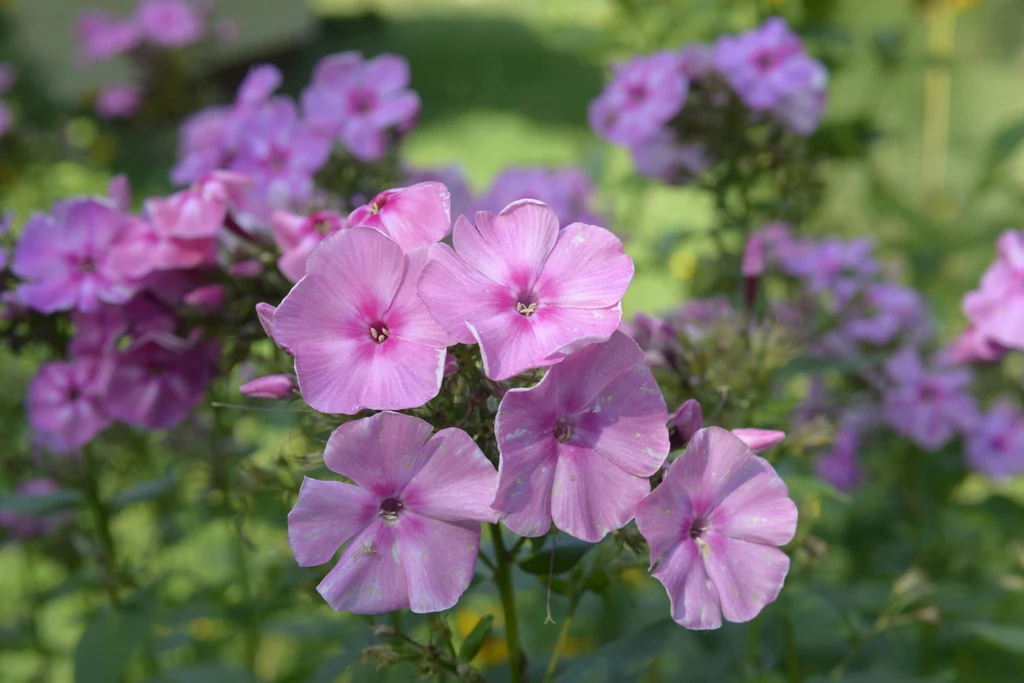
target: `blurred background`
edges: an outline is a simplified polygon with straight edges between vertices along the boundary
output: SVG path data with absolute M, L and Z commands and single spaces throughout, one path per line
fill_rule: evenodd
M 599 140 L 587 123 L 587 106 L 604 88 L 610 61 L 751 28 L 770 12 L 783 10 L 831 75 L 823 131 L 829 147 L 822 198 L 799 231 L 807 235 L 869 236 L 901 265 L 900 279 L 923 290 L 944 341 L 964 326 L 959 302 L 992 258 L 994 238 L 1024 215 L 1024 0 L 217 0 L 213 16 L 228 23 L 192 67 L 202 75 L 201 103 L 227 102 L 252 63 L 270 62 L 283 69 L 285 93 L 298 95 L 319 58 L 337 51 L 394 52 L 407 58 L 422 107 L 418 124 L 403 141 L 402 158 L 412 168 L 458 168 L 478 195 L 508 166 L 581 167 L 594 183 L 593 207 L 626 242 L 637 273 L 625 301 L 626 314 L 667 312 L 698 292 L 715 263 L 706 233 L 716 216 L 713 198 L 699 188 L 670 186 L 637 177 L 627 153 Z M 298 428 L 291 412 L 222 411 L 234 443 L 193 443 L 178 432 L 141 434 L 102 453 L 114 465 L 102 485 L 113 500 L 110 523 L 124 565 L 142 567 L 129 615 L 94 617 L 103 599 L 82 533 L 69 531 L 51 546 L 11 542 L 0 549 L 0 681 L 165 681 L 169 683 L 410 680 L 416 671 L 361 663 L 359 652 L 374 642 L 365 619 L 333 613 L 314 591 L 317 573 L 297 568 L 285 540 L 285 519 L 295 491 L 283 492 L 275 471 L 322 448 Z M 1023 520 L 1024 486 L 972 480 L 962 492 L 964 506 L 932 532 L 945 536 L 947 555 L 973 569 L 940 586 L 908 568 L 906 544 L 893 536 L 871 567 L 857 566 L 856 548 L 904 523 L 884 516 L 889 488 L 870 485 L 851 505 L 814 482 L 787 479 L 814 535 L 838 543 L 854 538 L 821 576 L 783 591 L 781 607 L 752 622 L 709 633 L 688 632 L 668 621 L 664 591 L 641 568 L 622 572 L 622 590 L 587 593 L 564 649 L 563 681 L 1024 681 L 1024 524 L 994 531 L 988 519 Z M 139 197 L 170 192 L 178 123 L 190 110 L 171 101 L 131 122 L 97 118 L 91 106 L 99 89 L 124 79 L 128 67 L 117 60 L 83 67 L 76 57 L 75 20 L 83 9 L 131 12 L 133 0 L 0 0 L 0 60 L 17 64 L 20 116 L 37 124 L 33 139 L 0 150 L 0 201 L 20 219 L 63 196 L 104 191 L 115 173 L 127 172 Z M 0 355 L 0 454 L 28 451 L 20 404 L 39 357 Z M 557 628 L 545 623 L 545 582 L 525 570 L 518 574 L 524 649 L 541 657 L 552 648 Z M 930 611 L 905 629 L 899 616 L 924 596 L 940 612 L 984 600 L 999 627 L 972 622 L 949 632 Z M 483 615 L 497 612 L 494 589 L 484 586 L 469 592 L 448 619 L 457 639 L 467 636 Z M 473 661 L 493 681 L 506 680 L 504 640 L 491 635 Z M 200 484 L 216 473 L 218 448 L 238 450 L 238 461 L 219 490 Z M 421 616 L 405 614 L 407 629 L 424 628 Z M 985 583 L 979 565 L 998 556 Z M 553 612 L 565 609 L 566 597 L 554 595 Z

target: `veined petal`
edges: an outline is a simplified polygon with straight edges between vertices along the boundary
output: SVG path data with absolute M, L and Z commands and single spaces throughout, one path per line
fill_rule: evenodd
M 470 269 L 451 248 L 442 243 L 429 247 L 428 258 L 418 281 L 417 292 L 430 314 L 457 343 L 472 344 L 476 341 L 465 322 L 491 316 L 506 306 L 514 310 L 514 301 L 504 288 Z
M 406 512 L 397 525 L 400 551 L 399 555 L 408 584 L 408 596 L 410 609 L 416 613 L 438 612 L 453 607 L 468 587 L 473 577 L 480 541 L 481 531 L 479 522 L 447 522 Z
M 338 481 L 322 481 L 306 477 L 303 481 L 296 504 L 288 516 L 288 540 L 299 566 L 313 566 L 329 561 L 343 544 L 376 519 L 378 501 L 374 496 L 360 487 Z
M 557 215 L 549 206 L 535 200 L 521 200 L 511 204 L 498 214 L 485 211 L 476 213 L 476 227 L 462 217 L 456 222 L 454 233 L 454 246 L 460 257 L 489 279 L 513 289 L 525 289 L 531 287 L 540 274 L 544 263 L 556 243 L 559 227 Z
M 377 520 L 349 542 L 339 561 L 316 588 L 335 611 L 347 611 L 359 614 L 376 614 L 397 610 L 410 605 L 406 575 L 401 563 L 397 527 Z
M 433 519 L 455 522 L 470 520 L 478 522 L 496 522 L 499 516 L 490 506 L 497 488 L 497 471 L 469 435 L 460 429 L 451 428 L 440 431 L 428 440 L 423 451 L 428 460 L 404 489 L 403 500 L 408 510 Z
M 555 439 L 539 442 L 532 447 L 514 451 L 503 451 L 499 464 L 498 490 L 490 507 L 501 513 L 501 519 L 509 529 L 522 536 L 535 537 L 544 535 L 550 527 L 552 519 L 551 500 L 558 454 Z
M 554 246 L 544 265 L 543 270 L 534 287 L 537 296 L 546 302 L 561 306 L 581 308 L 605 308 L 614 306 L 620 302 L 633 277 L 634 267 L 631 258 L 624 252 L 621 240 L 608 230 L 597 226 L 575 223 L 561 230 Z
M 659 565 L 651 574 L 665 586 L 671 603 L 671 613 L 674 620 L 686 628 L 698 630 L 716 629 L 720 627 L 722 622 L 722 612 L 716 587 L 709 578 L 701 561 L 699 548 L 696 542 L 688 539 L 666 552 Z
M 708 576 L 714 584 L 720 600 L 722 612 L 726 619 L 733 622 L 744 622 L 753 619 L 768 604 L 774 601 L 781 590 L 790 565 L 789 557 L 776 547 L 729 537 L 710 531 L 700 539 L 704 544 L 702 551 L 703 565 Z
M 384 411 L 367 418 L 345 423 L 333 432 L 325 449 L 324 463 L 333 471 L 348 477 L 364 488 L 382 498 L 398 495 L 428 460 L 423 448 L 432 431 L 431 424 L 412 416 Z

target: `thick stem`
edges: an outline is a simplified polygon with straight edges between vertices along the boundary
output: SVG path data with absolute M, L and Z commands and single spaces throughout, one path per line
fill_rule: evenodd
M 512 583 L 511 565 L 512 559 L 505 547 L 501 534 L 501 527 L 497 524 L 490 524 L 490 528 L 497 567 L 495 577 L 499 591 L 503 608 L 505 625 L 505 633 L 508 650 L 510 677 L 511 683 L 522 683 L 523 679 L 522 662 L 522 654 L 520 644 L 514 590 Z
M 583 594 L 582 590 L 578 590 L 573 595 L 570 602 L 568 613 L 563 619 L 562 625 L 545 672 L 544 683 L 550 683 L 553 679 L 561 653 L 564 648 L 578 606 L 582 599 Z

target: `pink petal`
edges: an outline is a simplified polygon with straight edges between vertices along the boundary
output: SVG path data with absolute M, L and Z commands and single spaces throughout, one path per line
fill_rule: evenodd
M 375 614 L 397 610 L 410 605 L 406 576 L 400 559 L 397 525 L 390 525 L 378 520 L 365 529 L 349 543 L 338 562 L 316 588 L 335 611 L 347 611 L 359 614 Z
M 351 291 L 346 291 L 341 278 L 309 274 L 295 285 L 273 314 L 272 338 L 279 344 L 295 350 L 312 345 L 334 342 L 339 340 L 353 342 L 357 338 L 373 343 L 364 324 L 365 317 L 359 309 L 361 302 L 351 300 Z M 373 311 L 369 311 L 371 321 L 375 316 Z M 346 331 L 350 339 L 341 337 Z
M 456 222 L 454 232 L 454 246 L 460 257 L 488 278 L 507 287 L 527 289 L 534 283 L 558 238 L 559 224 L 557 216 L 551 208 L 539 201 L 526 199 L 512 203 L 497 215 L 486 211 L 476 213 L 476 227 L 462 217 Z
M 408 581 L 408 599 L 411 610 L 416 613 L 438 612 L 453 607 L 468 587 L 473 577 L 479 546 L 481 532 L 479 522 L 450 523 L 406 512 L 398 524 L 399 558 Z
M 380 92 L 388 92 L 398 90 L 407 86 L 410 81 L 410 71 L 408 61 L 399 55 L 391 54 L 384 54 L 364 62 L 363 68 L 363 77 L 367 83 Z
M 303 481 L 296 504 L 288 516 L 288 540 L 299 566 L 313 566 L 328 562 L 344 543 L 375 520 L 379 502 L 366 490 L 350 484 L 334 481 L 322 481 L 306 477 Z
M 399 288 L 405 268 L 404 253 L 395 243 L 375 230 L 364 228 L 353 228 L 328 235 L 309 255 L 306 266 L 306 274 L 322 274 L 332 279 L 332 290 L 355 304 L 362 313 L 372 308 L 374 314 L 387 309 Z
M 718 505 L 709 518 L 709 528 L 722 535 L 751 542 L 781 545 L 788 543 L 795 535 L 797 523 L 797 507 L 789 497 L 787 486 L 766 462 L 754 456 L 748 463 L 753 475 L 736 488 Z
M 392 126 L 398 126 L 403 127 L 413 122 L 419 112 L 421 104 L 419 96 L 414 92 L 407 91 L 394 98 L 380 103 L 372 113 L 371 118 L 372 123 L 379 127 L 386 128 Z
M 471 437 L 460 429 L 450 428 L 438 432 L 426 444 L 423 451 L 427 461 L 406 487 L 403 494 L 403 500 L 407 509 L 425 516 L 440 520 L 457 522 L 466 520 L 496 522 L 499 516 L 490 506 L 497 488 L 498 473 Z
M 542 536 L 549 530 L 552 519 L 552 492 L 558 455 L 553 438 L 531 448 L 503 453 L 499 463 L 498 490 L 490 507 L 502 513 L 501 519 L 509 529 L 522 536 L 533 537 Z
M 358 159 L 362 161 L 375 161 L 383 156 L 386 148 L 386 138 L 380 129 L 373 127 L 368 121 L 352 120 L 346 123 L 342 132 L 342 140 L 348 150 Z
M 718 427 L 708 427 L 698 431 L 690 441 L 684 454 L 674 461 L 664 480 L 687 491 L 693 502 L 695 511 L 701 515 L 708 513 L 734 491 L 764 470 L 763 460 L 754 456 L 744 442 L 726 430 Z
M 667 551 L 688 538 L 689 527 L 696 516 L 690 498 L 682 488 L 663 482 L 637 505 L 635 516 L 638 529 L 649 544 L 652 568 Z
M 398 495 L 429 458 L 423 447 L 433 430 L 429 423 L 411 416 L 383 411 L 367 418 L 345 423 L 333 432 L 325 449 L 324 462 L 329 469 L 350 478 L 362 487 L 382 498 Z
M 722 623 L 722 614 L 716 585 L 710 580 L 701 560 L 697 543 L 688 539 L 666 553 L 659 565 L 652 573 L 665 587 L 670 599 L 672 618 L 681 625 L 690 629 L 702 630 L 719 628 Z
M 605 458 L 595 455 L 590 449 L 564 444 L 559 447 L 559 453 L 551 498 L 552 503 L 551 514 L 556 527 L 581 540 L 597 543 L 608 533 L 623 527 L 633 519 L 637 504 L 651 491 L 648 478 L 630 474 Z
M 428 262 L 430 250 L 426 248 L 420 248 L 408 253 L 406 269 L 401 285 L 384 317 L 392 337 L 435 348 L 444 348 L 456 342 L 431 315 L 417 292 L 417 286 L 424 268 Z
M 14 251 L 11 268 L 15 275 L 24 279 L 47 277 L 56 272 L 63 272 L 68 269 L 63 248 L 59 238 L 60 228 L 56 220 L 51 215 L 35 212 L 26 222 Z
M 379 227 L 406 252 L 436 243 L 443 239 L 451 229 L 450 194 L 447 188 L 440 182 L 424 182 L 405 188 L 401 188 L 388 198 L 386 203 L 375 216 L 379 219 Z
M 557 374 L 572 380 L 555 382 L 553 389 L 557 393 L 559 406 L 563 412 L 576 413 L 582 410 L 599 398 L 605 397 L 608 385 L 630 371 L 636 371 L 644 362 L 644 354 L 637 343 L 624 334 L 615 332 L 606 342 L 593 344 L 570 355 L 557 366 Z M 598 373 L 589 370 L 596 367 L 601 368 Z
M 781 590 L 791 562 L 787 555 L 775 547 L 732 538 L 708 531 L 701 540 L 707 544 L 702 553 L 705 571 L 714 584 L 720 599 L 722 613 L 727 620 L 734 622 L 745 622 L 751 620 L 768 604 L 774 601 Z
M 776 430 L 769 430 L 754 428 L 740 428 L 731 430 L 732 434 L 743 440 L 755 454 L 760 453 L 782 442 L 786 436 L 785 432 Z
M 556 243 L 543 267 L 543 271 L 534 286 L 534 292 L 544 301 L 562 306 L 582 308 L 607 308 L 620 302 L 633 277 L 634 267 L 631 258 L 624 253 L 621 240 L 608 230 L 600 227 L 578 223 L 574 223 L 561 230 Z
M 444 244 L 437 244 L 428 249 L 428 262 L 424 267 L 417 285 L 417 292 L 430 314 L 456 342 L 466 344 L 476 343 L 476 339 L 466 325 L 466 320 L 487 316 L 501 304 L 487 295 L 504 291 L 500 286 L 469 269 L 450 247 Z

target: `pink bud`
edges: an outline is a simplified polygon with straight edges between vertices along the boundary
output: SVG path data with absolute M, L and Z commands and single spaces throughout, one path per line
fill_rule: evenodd
M 235 277 L 250 278 L 259 276 L 263 271 L 263 266 L 258 260 L 250 259 L 233 264 L 228 267 L 228 274 Z
M 749 236 L 748 240 L 745 247 L 742 260 L 741 270 L 743 277 L 754 278 L 759 277 L 764 274 L 765 266 L 765 251 L 762 237 L 760 233 L 756 232 Z
M 780 443 L 786 436 L 785 432 L 774 430 L 768 430 L 753 428 L 741 428 L 732 430 L 732 434 L 745 442 L 754 453 L 760 453 Z
M 677 431 L 678 435 L 682 442 L 688 442 L 698 430 L 702 429 L 703 423 L 702 410 L 700 404 L 694 399 L 689 399 L 679 406 L 671 418 L 670 423 Z
M 119 174 L 109 182 L 107 195 L 114 203 L 117 209 L 122 212 L 130 212 L 132 207 L 131 185 L 128 177 L 124 174 Z
M 446 356 L 444 368 L 444 377 L 447 377 L 458 372 L 459 366 L 457 359 L 453 354 L 449 353 Z
M 189 292 L 185 295 L 183 300 L 186 305 L 210 311 L 221 309 L 225 296 L 223 288 L 219 285 L 203 285 Z
M 240 387 L 240 392 L 247 397 L 276 400 L 286 398 L 292 395 L 297 387 L 294 376 L 283 374 L 276 374 L 258 378 L 248 382 Z

